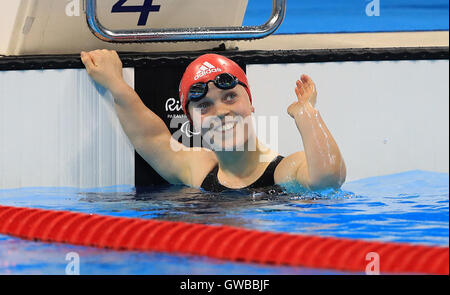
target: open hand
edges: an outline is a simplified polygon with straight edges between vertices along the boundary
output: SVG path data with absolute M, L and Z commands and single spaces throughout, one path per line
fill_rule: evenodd
M 88 73 L 96 82 L 109 89 L 116 83 L 123 81 L 122 70 L 122 63 L 116 51 L 108 50 L 96 50 L 89 52 L 81 52 L 81 59 L 86 68 Z
M 302 75 L 300 80 L 297 81 L 296 84 L 295 92 L 297 96 L 298 100 L 289 106 L 288 110 L 289 116 L 290 114 L 293 118 L 303 106 L 309 103 L 313 107 L 315 107 L 317 99 L 317 93 L 316 88 L 314 83 L 310 77 L 306 75 Z

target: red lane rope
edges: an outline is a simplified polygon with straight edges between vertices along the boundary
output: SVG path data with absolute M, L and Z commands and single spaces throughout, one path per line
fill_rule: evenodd
M 227 260 L 282 265 L 333 269 L 347 271 L 364 272 L 371 261 L 366 259 L 368 253 L 373 252 L 379 254 L 380 273 L 400 273 L 449 274 L 449 247 L 422 246 L 394 243 L 373 242 L 336 238 L 266 232 L 223 226 L 213 226 L 196 224 L 95 215 L 71 212 L 0 206 L 0 234 L 6 234 L 30 240 L 64 243 L 121 250 L 158 251 L 171 253 L 201 255 Z

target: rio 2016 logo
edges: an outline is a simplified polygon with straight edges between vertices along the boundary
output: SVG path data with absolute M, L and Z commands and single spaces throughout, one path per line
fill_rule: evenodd
M 122 13 L 139 12 L 141 13 L 139 18 L 138 25 L 139 26 L 144 26 L 148 23 L 147 22 L 150 12 L 159 12 L 160 10 L 160 5 L 153 5 L 153 0 L 145 0 L 144 4 L 141 6 L 127 6 L 123 5 L 129 0 L 119 0 L 112 8 L 112 13 Z

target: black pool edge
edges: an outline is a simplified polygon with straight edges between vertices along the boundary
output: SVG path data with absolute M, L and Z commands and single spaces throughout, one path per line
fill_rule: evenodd
M 200 55 L 206 53 L 218 53 L 228 57 L 241 64 L 271 64 L 327 62 L 376 61 L 426 60 L 449 60 L 449 46 L 443 47 L 412 47 L 390 48 L 365 48 L 305 50 L 286 50 L 264 51 L 260 50 L 250 51 L 226 50 L 222 47 L 209 50 L 192 52 L 150 53 L 124 52 L 118 52 L 125 67 L 136 67 L 148 68 L 166 66 L 186 66 L 194 59 Z M 57 69 L 75 69 L 84 67 L 78 54 L 70 54 L 66 55 L 34 55 L 12 56 L 0 56 L 0 70 L 4 71 L 15 70 L 34 70 Z

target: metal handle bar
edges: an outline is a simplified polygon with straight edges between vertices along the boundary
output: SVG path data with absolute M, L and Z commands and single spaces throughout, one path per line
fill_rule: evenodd
M 97 0 L 85 0 L 86 15 L 88 26 L 96 37 L 106 42 L 125 43 L 152 42 L 198 41 L 229 40 L 244 40 L 264 38 L 275 32 L 283 22 L 286 10 L 286 0 L 273 0 L 273 9 L 272 14 L 268 21 L 264 24 L 259 26 L 223 27 L 215 27 L 207 28 L 203 27 L 189 28 L 148 29 L 136 30 L 118 30 L 114 31 L 106 28 L 99 22 L 97 12 Z

